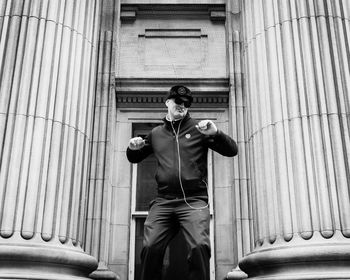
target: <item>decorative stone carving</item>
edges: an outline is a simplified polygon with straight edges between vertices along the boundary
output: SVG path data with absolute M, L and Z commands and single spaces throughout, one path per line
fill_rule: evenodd
M 183 84 L 189 87 L 193 93 L 194 97 L 193 107 L 202 107 L 205 103 L 205 107 L 227 107 L 229 97 L 228 95 L 229 87 L 227 79 L 152 79 L 143 80 L 145 79 L 137 79 L 129 78 L 131 79 L 116 78 L 116 85 L 117 107 L 160 107 L 164 108 L 165 97 L 168 90 L 175 84 Z

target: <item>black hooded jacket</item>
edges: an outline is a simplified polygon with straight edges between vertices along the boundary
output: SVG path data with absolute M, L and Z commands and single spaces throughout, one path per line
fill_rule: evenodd
M 135 150 L 127 149 L 127 158 L 132 163 L 137 163 L 141 161 L 149 155 L 154 153 L 157 163 L 157 168 L 155 178 L 157 182 L 159 195 L 183 196 L 182 187 L 186 197 L 193 196 L 207 196 L 207 158 L 208 148 L 213 150 L 224 156 L 232 157 L 236 155 L 238 150 L 234 140 L 219 130 L 215 136 L 207 136 L 200 133 L 195 126 L 199 123 L 187 114 L 182 120 L 171 122 L 163 118 L 164 124 L 156 127 L 152 130 L 146 138 L 146 145 L 139 150 Z

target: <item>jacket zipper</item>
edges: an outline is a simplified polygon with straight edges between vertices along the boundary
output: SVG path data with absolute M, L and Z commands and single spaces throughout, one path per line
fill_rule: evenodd
M 177 176 L 178 180 L 181 180 L 180 175 L 179 177 L 180 172 L 179 167 L 180 163 L 180 159 L 178 155 L 180 154 L 180 152 L 179 148 L 180 148 L 179 136 L 181 124 L 183 120 L 184 119 L 181 119 L 178 126 L 177 133 L 173 125 L 173 122 L 171 122 L 171 126 L 173 131 L 175 140 L 174 145 L 174 150 L 173 148 L 174 154 L 174 158 L 176 158 L 176 165 L 174 160 L 174 168 L 175 166 L 177 171 L 176 178 Z

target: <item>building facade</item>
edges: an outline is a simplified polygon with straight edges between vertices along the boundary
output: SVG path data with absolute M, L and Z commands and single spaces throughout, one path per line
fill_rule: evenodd
M 190 114 L 197 119 L 212 119 L 219 128 L 237 140 L 240 154 L 234 158 L 224 158 L 214 153 L 208 155 L 208 189 L 210 196 L 212 253 L 210 268 L 211 280 L 232 279 L 350 279 L 350 160 L 349 114 L 350 108 L 350 4 L 348 0 L 107 0 L 5 0 L 0 2 L 0 279 L 139 279 L 139 254 L 142 241 L 143 222 L 147 214 L 149 200 L 155 195 L 153 174 L 154 158 L 150 158 L 138 165 L 132 165 L 126 160 L 125 151 L 131 136 L 144 135 L 165 116 L 164 95 L 172 85 L 181 83 L 192 89 L 195 101 Z M 184 279 L 186 263 L 180 234 L 169 244 L 164 261 L 164 280 Z

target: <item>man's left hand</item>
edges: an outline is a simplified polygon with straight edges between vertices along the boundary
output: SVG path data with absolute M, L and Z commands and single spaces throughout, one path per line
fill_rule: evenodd
M 218 130 L 215 124 L 210 120 L 201 120 L 196 127 L 200 133 L 204 134 L 205 135 L 214 135 L 216 134 Z

